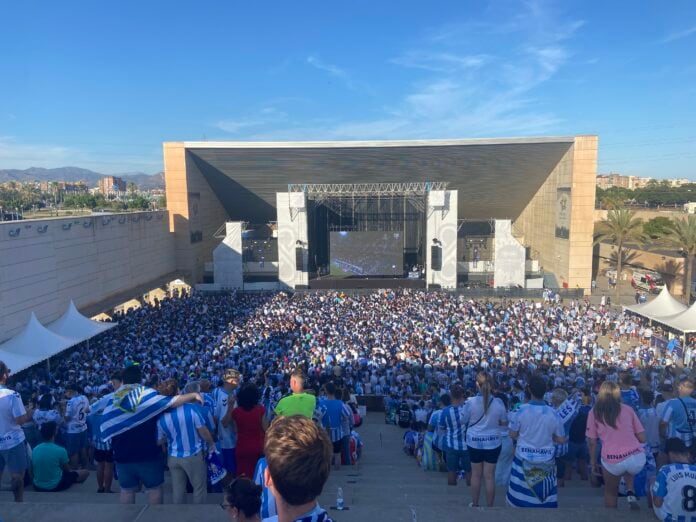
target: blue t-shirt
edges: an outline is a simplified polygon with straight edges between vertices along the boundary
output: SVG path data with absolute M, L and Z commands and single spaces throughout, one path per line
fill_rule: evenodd
M 342 425 L 342 417 L 346 415 L 342 401 L 335 399 L 321 399 L 319 405 L 321 416 L 322 426 L 330 430 L 332 442 L 335 442 L 341 439 L 343 434 Z

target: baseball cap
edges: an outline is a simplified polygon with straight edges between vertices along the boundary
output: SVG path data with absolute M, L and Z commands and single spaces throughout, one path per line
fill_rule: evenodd
M 223 380 L 228 382 L 229 381 L 239 381 L 241 376 L 240 372 L 234 369 L 226 369 L 223 375 Z

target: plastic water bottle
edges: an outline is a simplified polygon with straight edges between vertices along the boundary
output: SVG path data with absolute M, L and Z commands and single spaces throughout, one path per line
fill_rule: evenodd
M 337 491 L 336 504 L 336 509 L 339 510 L 343 510 L 344 508 L 344 502 L 343 491 L 341 487 L 339 487 Z

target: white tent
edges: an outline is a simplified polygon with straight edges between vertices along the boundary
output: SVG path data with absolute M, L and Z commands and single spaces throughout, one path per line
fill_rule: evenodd
M 63 336 L 53 332 L 42 325 L 32 311 L 30 319 L 24 329 L 13 338 L 0 345 L 0 360 L 4 361 L 14 373 L 25 369 L 67 349 L 79 343 L 79 340 Z
M 686 306 L 671 295 L 665 286 L 657 297 L 650 302 L 625 307 L 625 309 L 649 319 L 659 320 L 661 318 L 680 314 L 686 310 Z
M 656 318 L 656 321 L 681 332 L 684 333 L 696 332 L 696 302 L 687 309 L 681 313 L 665 317 Z
M 67 309 L 61 317 L 48 325 L 48 329 L 57 334 L 66 337 L 78 340 L 78 342 L 84 341 L 116 326 L 116 323 L 108 323 L 91 320 L 80 313 L 75 306 L 72 299 Z

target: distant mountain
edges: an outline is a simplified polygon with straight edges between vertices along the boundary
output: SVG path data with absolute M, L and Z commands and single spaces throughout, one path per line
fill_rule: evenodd
M 32 167 L 24 170 L 14 169 L 0 169 L 0 183 L 11 181 L 21 182 L 40 181 L 63 181 L 74 182 L 83 181 L 88 187 L 96 187 L 99 179 L 106 175 L 89 170 L 76 167 L 64 167 L 47 169 L 43 168 Z M 127 181 L 136 183 L 141 190 L 147 190 L 159 188 L 164 188 L 164 173 L 162 172 L 151 175 L 140 172 L 127 172 L 129 173 L 115 174 L 115 176 L 125 178 Z

